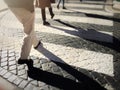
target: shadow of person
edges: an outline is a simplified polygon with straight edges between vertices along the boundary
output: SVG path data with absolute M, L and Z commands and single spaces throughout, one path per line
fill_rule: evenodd
M 77 36 L 84 39 L 98 44 L 109 48 L 114 50 L 118 52 L 120 52 L 120 46 L 119 48 L 120 44 L 120 40 L 114 36 L 104 33 L 96 31 L 97 30 L 91 29 L 85 30 L 81 28 L 78 28 L 74 26 L 64 22 L 58 19 L 54 20 L 64 25 L 72 28 L 76 30 L 74 31 L 72 31 L 68 30 L 53 26 L 50 27 L 61 30 L 69 34 Z
M 39 69 L 39 68 L 34 67 L 30 69 L 28 69 L 27 73 L 28 71 L 28 76 L 33 79 L 39 81 L 41 81 L 52 86 L 65 90 L 80 90 L 78 89 L 85 90 L 90 90 L 88 89 L 87 89 L 85 85 L 83 83 L 79 83 L 74 81 L 67 78 L 61 77 L 63 76 L 58 75 L 45 71 Z
M 31 67 L 28 67 L 28 76 L 33 79 L 44 82 L 47 84 L 57 87 L 64 90 L 81 90 L 79 89 L 84 90 L 107 90 L 104 88 L 95 81 L 82 73 L 72 67 L 64 62 L 64 61 L 55 55 L 51 52 L 46 49 L 47 48 L 41 47 L 40 52 L 45 56 L 50 59 L 50 61 L 54 63 L 61 68 L 74 77 L 79 81 L 77 82 L 72 80 L 61 76 L 59 75 L 54 74 L 46 71 L 44 71 L 38 68 L 34 67 L 33 68 L 33 64 Z
M 37 68 L 32 66 L 31 68 L 30 69 L 29 67 L 27 72 L 29 77 L 35 80 L 44 82 L 45 83 L 58 88 L 65 90 L 106 90 L 106 89 L 102 87 L 96 82 L 90 78 L 81 73 L 69 66 L 69 65 L 58 62 L 53 62 L 55 63 L 63 68 L 73 75 L 75 75 L 76 78 L 77 76 L 78 82 L 72 80 L 68 78 L 66 78 L 62 76 L 56 74 L 41 70 L 42 69 Z M 73 70 L 70 70 L 71 69 Z

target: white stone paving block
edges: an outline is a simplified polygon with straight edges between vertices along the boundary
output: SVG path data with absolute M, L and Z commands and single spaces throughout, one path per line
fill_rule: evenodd
M 90 70 L 100 73 L 105 74 L 110 76 L 114 76 L 114 71 L 113 62 L 113 58 L 114 56 L 110 54 L 106 54 L 97 52 L 84 50 L 80 55 L 78 59 L 80 60 L 78 61 L 72 65 L 79 67 L 80 67 L 84 69 Z
M 93 24 L 100 25 L 109 26 L 113 26 L 113 21 L 111 20 L 100 19 L 91 17 L 81 17 L 71 16 L 57 15 L 56 16 L 54 19 L 60 19 L 62 21 L 66 21 L 80 23 L 84 23 Z M 71 19 L 70 20 L 70 18 L 71 18 Z
M 33 90 L 33 89 L 35 86 L 31 84 L 28 84 L 24 90 Z
M 108 16 L 114 16 L 114 13 L 112 13 L 100 10 L 95 10 L 83 9 L 75 9 L 71 8 L 73 9 L 64 10 L 64 12 L 78 12 L 88 14 L 95 15 Z
M 67 5 L 69 10 L 70 7 L 74 8 L 75 7 L 82 8 L 95 9 L 103 9 L 103 5 L 97 5 L 93 4 L 95 5 L 89 4 L 84 4 L 86 3 L 82 4 L 78 3 L 78 4 L 71 3 L 67 3 L 65 6 L 67 7 Z
M 114 72 L 113 62 L 113 58 L 114 56 L 110 54 L 100 53 L 101 52 L 90 51 L 82 49 L 79 49 L 71 47 L 67 47 L 59 45 L 52 44 L 48 43 L 44 43 L 44 46 L 48 48 L 45 48 L 54 55 L 54 57 L 52 56 L 50 57 L 49 55 L 49 58 L 55 59 L 61 62 L 62 61 L 66 62 L 68 64 L 78 67 L 88 70 L 92 70 L 92 71 L 108 75 L 113 76 L 114 76 L 113 72 Z M 42 58 L 42 55 L 40 55 L 38 56 Z M 45 53 L 49 54 L 48 52 Z M 52 48 L 49 47 L 52 46 Z M 37 51 L 36 53 L 38 53 Z
M 49 33 L 54 34 L 63 35 L 73 37 L 78 37 L 76 35 L 72 35 L 72 33 L 70 34 L 69 32 L 76 32 L 77 34 L 77 30 L 76 30 L 72 28 L 60 26 L 54 25 L 47 27 L 48 26 L 44 26 L 41 24 L 35 24 L 35 30 L 41 32 Z
M 52 33 L 58 35 L 62 35 L 78 38 L 82 38 L 90 40 L 94 40 L 99 41 L 108 42 L 112 43 L 113 41 L 113 36 L 112 38 L 113 34 L 112 32 L 99 31 L 93 30 L 86 30 L 80 29 L 78 30 L 73 28 L 60 26 L 55 25 L 49 26 L 51 27 L 44 26 L 41 24 L 42 25 L 38 24 L 35 24 L 35 30 L 38 31 L 47 33 L 51 33 L 52 35 Z

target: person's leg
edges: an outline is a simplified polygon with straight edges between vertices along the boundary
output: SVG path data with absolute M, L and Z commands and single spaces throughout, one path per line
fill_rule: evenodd
M 27 56 L 29 56 L 32 45 L 35 47 L 38 45 L 39 41 L 38 41 L 34 31 L 34 15 L 35 17 L 34 12 L 31 12 L 23 8 L 10 8 L 11 10 L 22 24 L 23 24 L 24 30 L 25 34 L 26 32 L 26 38 L 25 36 L 21 51 L 20 60 L 20 61 L 23 60 L 21 61 L 26 60 L 31 60 L 27 58 L 29 57 Z M 20 64 L 22 64 L 21 62 Z
M 46 14 L 45 9 L 43 9 L 41 8 L 42 19 L 44 23 L 46 20 Z
M 43 9 L 41 8 L 42 19 L 43 21 L 43 25 L 50 25 L 46 20 L 46 15 L 45 8 Z
M 66 9 L 65 5 L 65 1 L 63 0 L 62 1 L 62 8 L 65 9 Z
M 49 11 L 51 16 L 51 20 L 54 16 L 54 14 L 52 8 L 53 7 L 49 7 Z
M 61 0 L 59 0 L 57 6 L 58 10 L 59 8 L 59 7 Z

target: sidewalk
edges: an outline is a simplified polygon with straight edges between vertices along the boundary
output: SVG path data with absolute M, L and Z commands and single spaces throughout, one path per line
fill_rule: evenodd
M 0 90 L 23 90 L 19 88 L 15 85 L 9 82 L 7 81 L 9 80 L 3 79 L 4 78 L 0 76 Z M 5 4 L 3 0 L 1 0 L 0 3 L 0 15 L 4 15 L 6 10 L 8 10 L 8 8 L 6 4 Z
M 3 0 L 1 0 L 0 3 L 0 12 L 1 12 L 8 9 L 7 5 L 5 4 Z
M 88 88 L 90 88 L 86 90 L 102 90 L 104 86 L 108 90 L 120 90 L 120 75 L 119 71 L 120 65 L 119 59 L 120 53 L 120 47 L 115 45 L 114 38 L 117 42 L 118 39 L 115 38 L 117 33 L 119 35 L 120 18 L 120 14 L 114 14 L 113 12 L 109 12 L 105 11 L 103 5 L 87 4 L 74 3 L 74 4 L 70 3 L 66 3 L 66 10 L 56 8 L 56 4 L 52 4 L 55 15 L 53 20 L 50 19 L 49 13 L 47 10 L 47 20 L 50 22 L 51 26 L 43 26 L 42 23 L 40 9 L 36 7 L 35 13 L 36 11 L 35 24 L 35 29 L 37 37 L 42 40 L 44 47 L 41 53 L 33 49 L 31 51 L 30 58 L 34 60 L 34 65 L 32 70 L 28 70 L 27 65 L 20 65 L 16 63 L 19 57 L 23 38 L 25 35 L 22 26 L 18 21 L 14 15 L 8 10 L 4 11 L 4 13 L 0 13 L 0 71 L 0 76 L 10 83 L 17 87 L 21 89 L 28 90 L 74 90 Z M 62 62 L 62 63 L 55 62 L 57 61 Z M 76 87 L 78 89 L 72 89 Z M 66 63 L 67 64 L 63 64 L 63 62 Z

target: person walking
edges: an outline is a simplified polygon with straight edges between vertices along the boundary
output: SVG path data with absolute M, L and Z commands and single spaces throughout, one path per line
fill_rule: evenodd
M 43 25 L 50 25 L 50 23 L 46 21 L 46 13 L 45 8 L 48 7 L 50 15 L 51 15 L 51 20 L 54 16 L 54 15 L 51 4 L 50 0 L 36 0 L 36 4 L 35 2 L 36 5 L 34 6 L 41 8 L 42 19 L 43 21 Z
M 34 48 L 39 48 L 37 47 L 42 45 L 42 44 L 40 40 L 38 40 L 35 34 L 34 27 L 34 15 L 35 17 L 34 8 L 34 4 L 33 6 L 34 0 L 4 0 L 6 4 L 7 4 L 9 8 L 12 12 L 23 25 L 24 29 L 24 34 L 25 32 L 26 36 L 24 39 L 23 45 L 22 45 L 20 57 L 18 61 L 18 64 L 26 64 L 30 66 L 28 67 L 33 66 L 30 64 L 33 64 L 33 60 L 28 58 L 29 55 L 31 50 L 32 44 Z
M 65 9 L 66 9 L 65 4 L 64 6 L 65 1 L 64 0 L 58 0 L 57 8 L 59 9 L 59 6 L 61 2 L 62 1 L 62 8 Z

